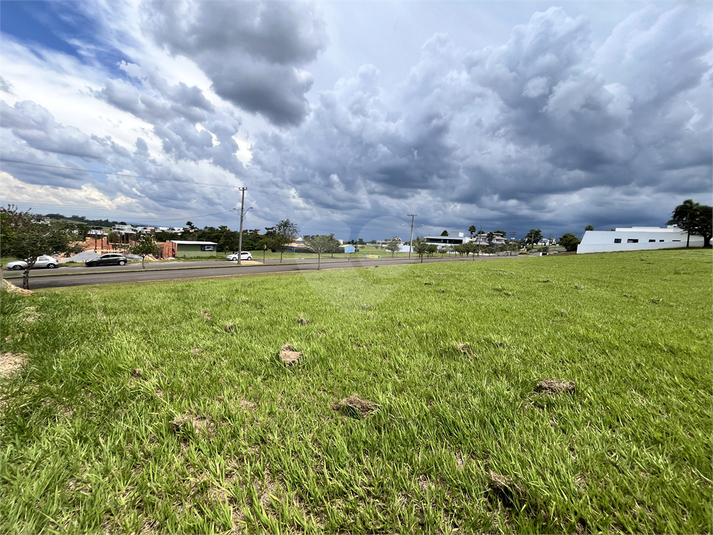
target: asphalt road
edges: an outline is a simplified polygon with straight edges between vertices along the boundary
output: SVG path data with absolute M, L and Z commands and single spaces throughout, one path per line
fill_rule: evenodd
M 147 269 L 142 269 L 140 264 L 129 264 L 125 266 L 109 266 L 89 268 L 80 266 L 62 268 L 54 270 L 32 270 L 30 277 L 30 289 L 102 284 L 131 283 L 147 281 L 173 280 L 191 278 L 218 277 L 228 277 L 255 274 L 313 270 L 317 270 L 317 262 L 311 259 L 297 262 L 291 259 L 289 263 L 275 263 L 237 266 L 237 263 L 208 261 L 188 262 L 177 262 L 173 264 L 147 265 Z M 419 262 L 418 258 L 374 259 L 361 258 L 349 260 L 325 259 L 321 264 L 321 269 L 369 267 L 383 265 L 414 264 Z M 473 261 L 473 258 L 425 258 L 423 263 L 464 261 Z M 22 284 L 21 272 L 7 272 L 3 273 L 8 281 L 18 286 Z M 517 258 L 515 257 L 479 257 L 478 261 L 502 258 Z

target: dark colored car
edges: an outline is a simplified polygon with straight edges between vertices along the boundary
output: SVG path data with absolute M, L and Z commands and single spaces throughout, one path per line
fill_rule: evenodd
M 97 257 L 86 260 L 85 263 L 86 266 L 114 265 L 118 265 L 122 266 L 126 264 L 128 260 L 127 257 L 122 254 L 118 253 L 108 253 Z

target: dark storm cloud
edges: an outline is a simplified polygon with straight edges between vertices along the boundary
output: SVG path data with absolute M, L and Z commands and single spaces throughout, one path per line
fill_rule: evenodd
M 164 45 L 174 54 L 181 54 L 195 61 L 211 80 L 217 94 L 245 110 L 261 114 L 275 125 L 299 124 L 310 110 L 305 95 L 312 85 L 312 76 L 301 67 L 314 60 L 327 43 L 325 25 L 311 4 L 274 2 L 222 2 L 185 0 L 166 2 L 149 2 L 145 5 L 146 27 L 153 35 L 157 43 Z
M 363 66 L 353 79 L 339 81 L 333 90 L 322 92 L 313 113 L 298 129 L 260 137 L 253 147 L 253 165 L 270 175 L 282 177 L 298 190 L 303 201 L 332 209 L 355 206 L 370 213 L 380 210 L 410 211 L 415 205 L 423 215 L 442 221 L 467 221 L 475 213 L 496 225 L 550 225 L 566 216 L 579 220 L 587 203 L 623 196 L 628 214 L 639 215 L 628 205 L 637 201 L 625 191 L 630 188 L 661 203 L 674 184 L 710 195 L 711 155 L 710 50 L 710 34 L 695 23 L 695 14 L 682 6 L 663 12 L 647 8 L 622 22 L 603 46 L 594 48 L 586 19 L 569 17 L 561 7 L 535 14 L 527 24 L 515 27 L 508 43 L 470 53 L 457 47 L 444 36 L 436 35 L 423 46 L 421 59 L 401 85 L 391 92 L 381 86 L 377 69 Z M 352 194 L 349 205 L 341 204 L 343 190 Z M 563 203 L 579 207 L 571 212 Z M 353 213 L 355 220 L 365 215 Z
M 18 102 L 12 107 L 0 100 L 0 116 L 2 117 L 1 128 L 10 130 L 16 138 L 24 141 L 30 147 L 37 150 L 58 154 L 77 157 L 90 161 L 101 161 L 106 159 L 109 155 L 121 158 L 128 156 L 128 152 L 108 137 L 101 138 L 94 135 L 86 135 L 77 128 L 62 125 L 56 122 L 47 109 L 31 101 L 24 101 Z
M 146 209 L 185 208 L 188 198 L 198 206 L 225 206 L 234 204 L 222 195 L 226 186 L 232 186 L 218 172 L 202 176 L 198 181 L 216 183 L 216 189 L 191 183 L 191 179 L 196 179 L 195 174 L 161 165 L 151 158 L 148 145 L 142 138 L 137 138 L 133 153 L 108 138 L 85 134 L 81 130 L 58 123 L 47 109 L 31 101 L 18 102 L 12 107 L 0 100 L 2 155 L 2 170 L 23 183 L 77 189 L 88 183 L 111 199 L 120 196 L 130 199 L 139 199 Z M 222 142 L 215 144 L 208 130 L 199 131 L 185 119 L 178 119 L 165 127 L 164 140 L 166 151 L 176 159 L 197 162 L 207 160 L 234 173 L 243 171 L 242 165 L 234 156 L 237 146 L 232 137 L 237 131 L 235 120 L 229 114 L 214 117 L 205 123 Z M 102 170 L 149 177 L 143 180 L 128 176 L 103 175 Z M 87 168 L 98 173 L 80 170 L 88 162 Z
M 0 91 L 10 94 L 12 94 L 12 85 L 8 82 L 1 76 L 0 77 Z
M 118 79 L 108 79 L 101 90 L 93 93 L 100 99 L 153 125 L 153 133 L 161 139 L 163 152 L 177 161 L 184 160 L 195 162 L 207 160 L 237 176 L 244 174 L 243 165 L 235 155 L 239 148 L 233 136 L 238 133 L 240 121 L 231 110 L 216 108 L 197 86 L 190 87 L 183 83 L 172 85 L 152 71 L 146 71 L 136 64 L 123 63 L 121 67 L 137 85 Z
M 175 85 L 170 85 L 162 78 L 151 72 L 145 73 L 138 65 L 122 63 L 122 69 L 135 79 L 137 86 L 121 79 L 107 79 L 104 88 L 94 93 L 97 97 L 122 110 L 130 113 L 148 122 L 165 122 L 181 118 L 194 123 L 205 121 L 208 114 L 215 111 L 214 107 L 197 86 L 190 87 L 182 82 Z
M 9 131 L 3 129 L 0 133 L 0 140 L 3 146 L 2 157 L 2 171 L 7 173 L 24 183 L 43 186 L 63 187 L 71 189 L 80 189 L 82 185 L 92 181 L 90 174 L 84 171 L 61 169 L 67 165 L 55 154 L 47 154 L 33 150 L 25 143 L 13 137 Z M 55 167 L 43 167 L 49 165 Z M 29 164 L 17 162 L 28 162 Z

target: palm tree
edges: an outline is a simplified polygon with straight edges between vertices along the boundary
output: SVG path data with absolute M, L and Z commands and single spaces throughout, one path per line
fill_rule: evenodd
M 471 225 L 469 228 L 469 231 L 471 239 L 472 239 L 477 230 L 475 225 Z

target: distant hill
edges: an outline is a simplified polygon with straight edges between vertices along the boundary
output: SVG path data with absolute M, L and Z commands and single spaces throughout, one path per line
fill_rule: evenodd
M 110 228 L 117 224 L 127 224 L 124 222 L 111 221 L 107 219 L 101 220 L 94 220 L 88 219 L 84 216 L 80 216 L 76 215 L 68 216 L 56 213 L 51 213 L 49 214 L 45 214 L 41 217 L 44 217 L 55 220 L 65 220 L 87 225 L 91 227 L 99 226 L 100 227 L 108 227 Z

